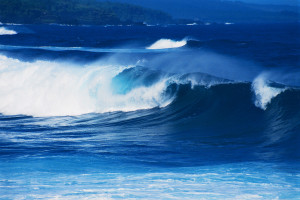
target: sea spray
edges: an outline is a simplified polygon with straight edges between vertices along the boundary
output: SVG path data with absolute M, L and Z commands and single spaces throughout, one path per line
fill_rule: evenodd
M 270 86 L 270 85 L 266 79 L 266 75 L 262 74 L 255 78 L 255 79 L 252 84 L 252 88 L 255 95 L 255 102 L 254 102 L 256 106 L 264 110 L 268 109 L 267 108 L 267 106 L 271 101 L 272 99 L 282 92 L 286 90 L 285 88 L 278 88 Z
M 1 97 L 0 102 L 0 112 L 7 115 L 13 115 L 20 114 L 36 116 L 54 116 L 77 115 L 94 112 L 99 113 L 114 111 L 132 111 L 140 109 L 146 109 L 168 105 L 173 99 L 164 96 L 164 92 L 168 85 L 168 79 L 162 79 L 150 86 L 141 86 L 136 88 L 125 94 L 115 94 L 111 86 L 112 79 L 118 74 L 130 66 L 116 66 L 92 64 L 83 67 L 70 63 L 60 63 L 44 61 L 27 62 L 23 62 L 19 60 L 0 56 L 0 93 Z

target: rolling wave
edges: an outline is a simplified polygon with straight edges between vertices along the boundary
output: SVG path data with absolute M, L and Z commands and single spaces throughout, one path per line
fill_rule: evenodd
M 17 34 L 17 32 L 13 30 L 6 29 L 5 27 L 0 27 L 0 35 L 13 35 Z
M 1 97 L 0 102 L 0 112 L 8 115 L 21 114 L 37 116 L 52 116 L 77 115 L 96 112 L 101 113 L 115 111 L 130 111 L 164 106 L 170 103 L 172 99 L 165 96 L 164 93 L 166 89 L 168 80 L 163 78 L 159 81 L 147 86 L 141 85 L 140 87 L 132 88 L 129 92 L 123 93 L 117 93 L 112 90 L 111 82 L 113 78 L 129 66 L 103 66 L 97 64 L 93 64 L 82 67 L 68 63 L 61 63 L 42 61 L 38 61 L 31 63 L 5 57 L 6 56 L 0 56 L 0 93 Z
M 83 66 L 70 63 L 44 61 L 26 62 L 4 56 L 0 56 L 0 112 L 6 115 L 15 115 L 20 114 L 36 116 L 55 116 L 78 115 L 89 113 L 101 113 L 117 111 L 121 111 L 125 112 L 158 107 L 163 108 L 170 105 L 172 110 L 177 110 L 180 106 L 176 104 L 178 102 L 186 108 L 190 106 L 192 110 L 196 107 L 200 108 L 202 104 L 211 102 L 220 101 L 225 92 L 229 99 L 222 103 L 220 110 L 224 107 L 229 107 L 233 109 L 242 105 L 241 110 L 250 109 L 255 111 L 255 106 L 263 110 L 267 110 L 271 105 L 274 98 L 285 92 L 288 88 L 275 83 L 271 84 L 260 75 L 254 80 L 252 84 L 247 82 L 243 83 L 215 77 L 210 75 L 201 73 L 179 74 L 172 74 L 139 66 L 129 66 L 105 65 L 98 63 L 87 64 Z M 299 91 L 295 89 L 289 89 L 298 95 Z M 193 102 L 198 102 L 201 104 L 193 107 Z M 236 102 L 236 105 L 231 105 L 230 102 Z M 241 92 L 246 95 L 238 96 Z M 219 92 L 218 88 L 223 88 Z

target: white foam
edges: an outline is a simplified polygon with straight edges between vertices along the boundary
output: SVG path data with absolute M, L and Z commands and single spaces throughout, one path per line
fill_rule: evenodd
M 185 24 L 188 26 L 193 26 L 198 25 L 198 24 L 194 22 L 194 23 Z
M 9 115 L 22 114 L 36 116 L 56 116 L 77 115 L 96 112 L 101 113 L 113 111 L 132 111 L 140 109 L 146 109 L 165 106 L 172 102 L 172 98 L 166 98 L 163 94 L 168 84 L 168 80 L 164 79 L 149 87 L 138 87 L 125 94 L 116 94 L 112 91 L 111 84 L 112 78 L 123 70 L 129 67 L 123 66 L 117 66 L 101 65 L 96 63 L 84 66 L 81 66 L 69 63 L 41 61 L 31 62 L 25 62 L 0 55 L 0 113 Z
M 5 27 L 0 27 L 0 35 L 13 35 L 17 34 L 17 32 L 13 30 L 6 29 Z
M 148 47 L 146 48 L 149 49 L 160 49 L 177 48 L 182 47 L 186 45 L 188 40 L 184 39 L 180 41 L 176 41 L 169 39 L 161 39 L 155 42 L 155 43 Z
M 0 194 L 0 198 L 5 199 L 24 199 L 24 196 L 31 199 L 57 199 L 61 200 L 102 199 L 152 199 L 163 200 L 167 199 L 182 200 L 196 200 L 200 199 L 207 200 L 211 199 L 238 200 L 279 199 L 297 199 L 299 191 L 294 173 L 281 172 L 273 167 L 261 164 L 257 165 L 250 163 L 244 163 L 238 164 L 234 163 L 232 164 L 212 166 L 214 165 L 191 168 L 181 168 L 181 171 L 185 170 L 187 172 L 176 172 L 178 168 L 168 169 L 170 172 L 154 173 L 90 173 L 80 174 L 79 172 L 75 174 L 51 173 L 22 173 L 13 180 L 4 180 L 4 190 L 13 189 L 14 192 L 8 192 Z M 36 181 L 29 181 L 34 177 Z M 102 166 L 98 166 L 100 172 Z M 15 188 L 10 187 L 15 186 Z
M 286 90 L 285 88 L 278 88 L 269 86 L 266 79 L 265 75 L 262 74 L 255 78 L 255 79 L 252 84 L 252 89 L 254 92 L 256 97 L 255 100 L 255 105 L 260 108 L 264 110 L 268 109 L 267 108 L 267 106 L 271 101 L 272 99 L 282 92 Z

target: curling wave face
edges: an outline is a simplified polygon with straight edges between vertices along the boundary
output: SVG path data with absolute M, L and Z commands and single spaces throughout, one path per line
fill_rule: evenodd
M 234 102 L 238 99 L 236 107 L 247 104 L 243 110 L 247 107 L 252 110 L 259 108 L 265 111 L 272 103 L 273 99 L 288 89 L 275 84 L 271 85 L 262 75 L 258 76 L 252 83 L 241 83 L 228 80 L 201 73 L 179 74 L 170 74 L 157 70 L 153 70 L 139 66 L 129 66 L 105 65 L 98 63 L 87 64 L 82 66 L 66 62 L 56 62 L 44 61 L 26 62 L 4 56 L 0 56 L 0 113 L 7 115 L 15 115 L 20 114 L 36 116 L 55 116 L 78 115 L 89 113 L 101 113 L 117 111 L 133 111 L 158 107 L 165 107 L 172 103 L 172 105 L 182 99 L 183 104 L 189 103 L 193 109 L 192 102 L 199 102 L 198 107 L 205 103 L 207 100 L 211 102 L 220 101 L 225 90 L 230 101 Z M 219 87 L 224 87 L 222 91 L 218 91 L 214 96 L 209 96 Z M 243 96 L 238 96 L 242 91 L 246 91 L 247 98 L 242 99 Z M 233 107 L 225 101 L 220 107 Z M 184 86 L 189 93 L 179 93 Z M 299 91 L 295 89 L 289 89 L 297 94 Z M 203 89 L 199 90 L 200 85 Z M 178 109 L 173 107 L 174 110 Z
M 243 138 L 244 152 L 236 153 L 234 149 L 227 149 L 224 155 L 224 148 L 217 149 L 212 145 L 212 150 L 197 151 L 197 155 L 179 162 L 187 165 L 191 162 L 199 164 L 212 160 L 244 160 L 251 159 L 255 156 L 265 159 L 262 149 L 276 144 L 276 155 L 269 155 L 274 158 L 294 159 L 298 154 L 293 150 L 298 140 L 294 139 L 299 131 L 300 105 L 300 91 L 296 88 L 292 88 L 269 82 L 264 76 L 260 75 L 252 82 L 237 82 L 201 73 L 177 74 L 172 74 L 139 66 L 127 66 L 105 65 L 98 63 L 87 64 L 83 66 L 68 63 L 43 61 L 25 62 L 0 55 L 0 113 L 0 117 L 9 127 L 14 125 L 14 120 L 33 120 L 36 127 L 44 126 L 71 127 L 79 130 L 84 119 L 84 126 L 90 127 L 88 131 L 98 133 L 100 127 L 119 129 L 121 133 L 124 127 L 142 130 L 157 128 L 163 132 L 170 132 L 181 141 L 186 139 L 207 144 L 223 143 L 224 138 Z M 255 152 L 246 149 L 254 144 L 256 148 Z M 43 116 L 42 118 L 28 117 L 19 115 Z M 80 148 L 75 151 L 89 151 L 89 149 Z M 162 162 L 153 157 L 153 162 Z M 85 140 L 81 141 L 79 137 L 77 141 L 85 144 Z M 65 116 L 63 117 L 44 117 L 46 116 Z M 125 111 L 121 112 L 106 113 L 113 111 Z M 77 117 L 69 117 L 67 116 L 82 115 Z M 129 148 L 126 154 L 131 154 Z M 31 154 L 40 153 L 28 151 Z M 214 157 L 210 156 L 214 151 Z M 74 146 L 78 147 L 78 143 Z
M 172 101 L 172 97 L 165 96 L 165 92 L 168 85 L 168 78 L 162 78 L 150 85 L 141 85 L 125 92 L 119 93 L 114 92 L 112 86 L 113 78 L 125 69 L 130 68 L 130 66 L 100 66 L 96 64 L 87 65 L 83 67 L 68 63 L 59 63 L 43 61 L 37 61 L 31 63 L 0 56 L 0 92 L 1 96 L 0 103 L 0 112 L 8 115 L 21 114 L 37 116 L 50 116 L 77 115 L 96 112 L 99 113 L 114 111 L 131 111 L 156 107 L 166 106 Z M 120 87 L 128 83 L 118 82 L 119 85 L 114 84 L 114 87 Z

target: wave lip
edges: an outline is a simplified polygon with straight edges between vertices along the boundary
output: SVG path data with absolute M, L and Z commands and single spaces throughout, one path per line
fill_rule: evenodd
M 271 102 L 272 99 L 278 95 L 286 90 L 286 88 L 279 88 L 271 86 L 266 79 L 264 75 L 260 75 L 253 81 L 252 85 L 252 89 L 254 93 L 256 98 L 254 103 L 257 107 L 262 109 L 265 110 L 267 109 L 267 105 Z
M 184 39 L 180 41 L 176 41 L 169 39 L 161 39 L 157 41 L 148 47 L 146 48 L 149 49 L 164 49 L 177 48 L 185 46 L 187 44 L 187 40 L 185 39 Z
M 13 30 L 6 29 L 5 27 L 0 27 L 0 35 L 13 35 L 17 34 L 17 32 Z

